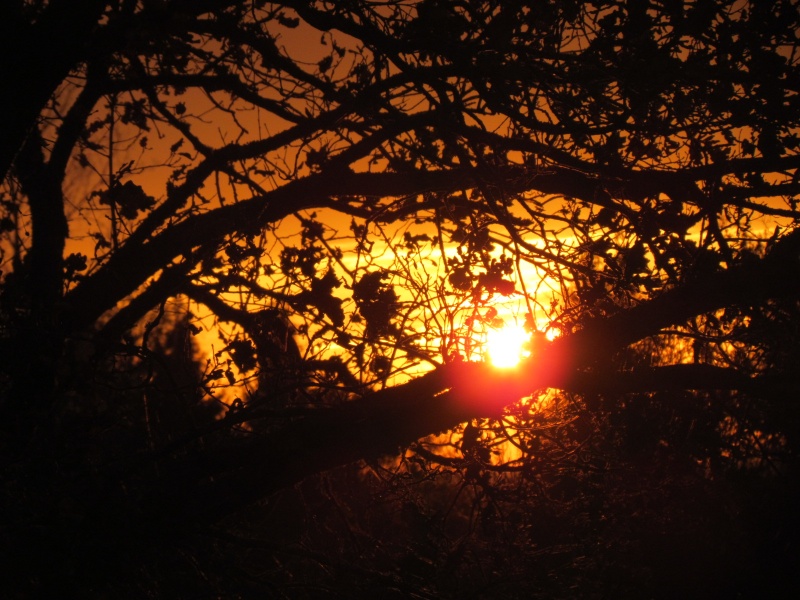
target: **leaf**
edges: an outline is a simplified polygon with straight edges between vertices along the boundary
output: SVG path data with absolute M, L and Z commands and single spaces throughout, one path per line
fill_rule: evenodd
M 378 375 L 382 377 L 387 377 L 391 368 L 391 361 L 388 357 L 384 356 L 375 356 L 372 361 L 370 366 L 370 370 Z
M 449 283 L 457 290 L 466 291 L 471 289 L 474 277 L 467 265 L 459 264 L 453 268 L 453 270 L 448 277 Z
M 65 258 L 64 263 L 65 278 L 69 280 L 74 278 L 75 273 L 85 270 L 87 267 L 87 256 L 79 253 L 73 253 Z
M 390 322 L 396 310 L 398 296 L 392 287 L 384 285 L 382 281 L 389 276 L 380 270 L 365 274 L 353 287 L 353 298 L 356 302 L 359 311 L 367 323 L 367 337 L 371 338 L 388 333 L 391 328 Z
M 328 152 L 327 148 L 321 148 L 317 150 L 308 150 L 306 157 L 306 163 L 309 168 L 315 168 L 320 167 L 327 161 L 328 157 Z
M 122 123 L 131 124 L 142 130 L 149 130 L 149 129 L 145 107 L 147 102 L 143 99 L 138 99 L 130 102 L 127 102 L 123 105 L 124 109 L 121 119 Z
M 288 17 L 282 13 L 278 13 L 276 16 L 277 21 L 283 26 L 288 28 L 293 29 L 298 27 L 300 22 L 299 18 L 293 17 Z
M 304 293 L 303 297 L 308 304 L 317 308 L 319 312 L 328 317 L 335 327 L 340 327 L 344 325 L 345 316 L 342 307 L 342 300 L 332 294 L 334 288 L 339 287 L 340 283 L 334 272 L 330 270 L 321 278 L 316 278 L 312 279 L 311 290 Z
M 481 285 L 485 288 L 487 292 L 494 293 L 505 296 L 509 296 L 515 293 L 516 290 L 514 282 L 504 278 L 498 270 L 494 270 L 479 277 L 479 285 Z
M 294 269 L 298 269 L 302 275 L 309 277 L 313 276 L 317 270 L 316 265 L 322 258 L 323 253 L 321 247 L 314 245 L 301 248 L 287 247 L 282 250 L 281 255 L 281 271 L 287 275 L 293 274 Z
M 256 350 L 251 340 L 247 339 L 236 340 L 231 343 L 225 348 L 236 366 L 239 368 L 240 372 L 245 372 L 254 369 L 257 365 L 257 357 Z
M 140 212 L 146 211 L 152 208 L 155 204 L 155 199 L 144 192 L 142 187 L 129 181 L 121 185 L 118 184 L 109 189 L 99 194 L 100 198 L 99 203 L 116 207 L 121 217 L 130 220 L 137 218 Z
M 332 65 L 333 60 L 332 56 L 328 56 L 319 61 L 318 66 L 319 70 L 323 73 L 329 70 Z
M 95 248 L 95 254 L 99 250 L 103 248 L 110 248 L 110 244 L 102 234 L 98 232 L 90 235 L 96 241 Z
M 312 219 L 302 219 L 302 239 L 304 244 L 317 239 L 322 239 L 324 232 L 324 225 L 317 221 Z

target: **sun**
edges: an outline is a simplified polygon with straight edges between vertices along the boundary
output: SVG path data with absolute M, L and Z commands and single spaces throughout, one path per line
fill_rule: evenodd
M 498 329 L 490 329 L 487 334 L 486 351 L 490 363 L 497 368 L 514 368 L 527 354 L 526 346 L 530 336 L 521 325 L 506 325 Z

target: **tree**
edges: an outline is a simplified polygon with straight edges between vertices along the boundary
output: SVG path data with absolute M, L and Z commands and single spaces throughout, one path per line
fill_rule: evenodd
M 794 499 L 798 424 L 796 332 L 800 251 L 798 232 L 798 11 L 793 2 L 690 3 L 438 1 L 104 1 L 16 0 L 2 6 L 2 79 L 17 82 L 15 99 L 0 119 L 2 294 L 1 315 L 4 500 L 3 546 L 19 550 L 9 590 L 23 595 L 69 584 L 102 593 L 130 577 L 153 587 L 177 555 L 202 564 L 200 546 L 180 546 L 201 531 L 214 530 L 315 474 L 380 456 L 396 457 L 394 474 L 459 473 L 486 521 L 509 529 L 502 512 L 516 501 L 531 544 L 561 533 L 536 531 L 532 513 L 622 548 L 622 533 L 599 533 L 599 492 L 640 507 L 630 475 L 646 459 L 670 469 L 650 474 L 672 516 L 682 489 L 698 489 L 723 476 L 747 480 L 735 490 L 762 485 Z M 478 359 L 486 332 L 508 320 L 511 302 L 531 334 L 530 356 L 515 370 L 500 371 Z M 198 376 L 174 373 L 180 351 L 156 340 L 168 323 L 201 340 L 203 358 L 189 347 L 183 364 L 199 361 Z M 797 560 L 792 521 L 783 528 L 779 563 Z M 573 561 L 564 573 L 598 573 L 617 556 L 611 550 L 586 568 Z M 373 584 L 425 588 L 425 584 L 378 578 Z M 531 493 L 554 500 L 552 505 L 530 503 Z

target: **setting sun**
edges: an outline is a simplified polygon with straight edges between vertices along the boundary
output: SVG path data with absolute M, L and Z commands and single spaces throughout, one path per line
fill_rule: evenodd
M 529 335 L 522 326 L 512 325 L 508 325 L 498 329 L 491 329 L 487 335 L 486 350 L 489 360 L 493 366 L 500 368 L 510 368 L 516 366 L 520 361 L 527 354 L 525 346 L 529 338 Z

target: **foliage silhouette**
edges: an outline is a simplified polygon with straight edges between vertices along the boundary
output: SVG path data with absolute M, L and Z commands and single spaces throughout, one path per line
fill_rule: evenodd
M 5 596 L 203 597 L 390 595 L 428 597 L 687 597 L 775 595 L 796 584 L 797 546 L 798 355 L 800 105 L 797 45 L 800 16 L 795 2 L 502 2 L 495 0 L 284 1 L 12 0 L 0 6 L 0 75 L 17 94 L 0 119 L 0 392 L 2 396 L 2 537 Z M 482 357 L 486 330 L 517 319 L 529 330 L 531 356 L 513 371 L 494 370 Z

